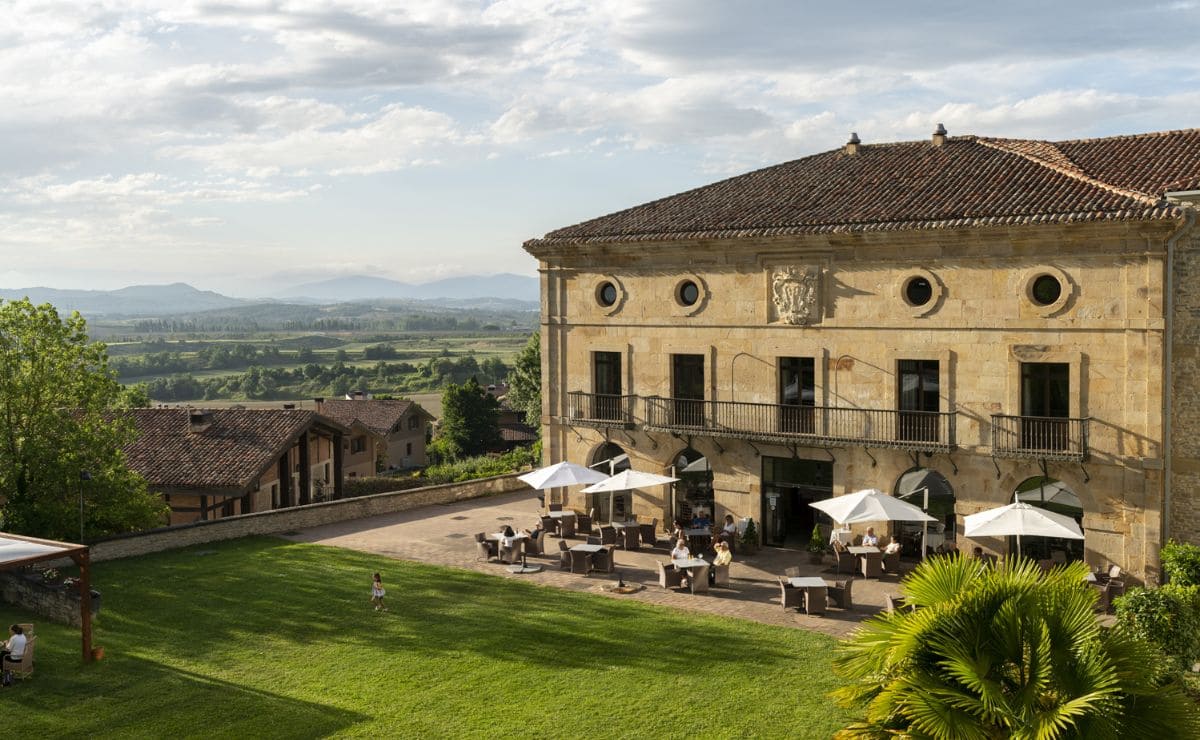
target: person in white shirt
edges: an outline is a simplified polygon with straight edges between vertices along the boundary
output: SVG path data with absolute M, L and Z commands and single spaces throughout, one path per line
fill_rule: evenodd
M 670 556 L 672 560 L 683 560 L 690 559 L 691 555 L 685 539 L 679 539 L 675 548 L 671 551 Z
M 725 522 L 722 529 L 723 537 L 728 541 L 733 541 L 737 534 L 737 526 L 732 515 L 727 514 L 725 517 Z
M 868 527 L 866 534 L 863 536 L 862 543 L 863 546 L 878 547 L 878 538 L 875 533 L 873 527 Z
M 22 661 L 27 641 L 22 628 L 17 623 L 10 626 L 10 636 L 0 649 L 0 665 L 6 660 L 13 663 L 18 663 Z

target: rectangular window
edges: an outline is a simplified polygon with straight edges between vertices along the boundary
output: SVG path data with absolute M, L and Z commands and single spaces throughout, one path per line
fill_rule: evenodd
M 779 426 L 781 432 L 811 434 L 814 430 L 815 383 L 815 363 L 814 358 L 784 357 L 779 359 L 778 393 L 780 409 L 779 414 Z
M 672 394 L 674 409 L 674 426 L 697 427 L 704 427 L 704 355 L 684 354 L 672 355 Z
M 405 454 L 411 456 L 413 451 L 413 446 L 411 442 L 407 443 L 406 444 L 406 450 Z
M 1066 450 L 1069 442 L 1069 424 L 1066 420 L 1070 414 L 1070 367 L 1068 363 L 1021 363 L 1021 447 L 1027 449 Z
M 366 437 L 363 436 L 352 437 L 350 449 L 351 454 L 355 454 L 363 452 L 366 450 Z
M 613 420 L 621 420 L 621 396 L 622 392 L 621 375 L 621 354 L 617 352 L 593 352 L 593 404 L 592 417 L 596 419 Z
M 419 428 L 420 424 L 420 418 L 415 415 L 409 418 L 408 427 L 411 430 L 415 430 Z
M 909 441 L 938 441 L 940 401 L 939 374 L 940 368 L 938 360 L 900 360 L 897 367 L 898 429 L 898 439 Z

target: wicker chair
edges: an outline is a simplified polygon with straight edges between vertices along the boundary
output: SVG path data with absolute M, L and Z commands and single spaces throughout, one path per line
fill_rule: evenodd
M 563 505 L 560 503 L 552 503 L 548 505 L 548 511 L 554 512 L 563 510 Z
M 781 604 L 784 609 L 792 608 L 797 609 L 801 607 L 803 600 L 803 594 L 801 590 L 794 588 L 783 578 L 778 579 L 781 590 Z
M 599 529 L 601 544 L 606 545 L 616 545 L 617 541 L 616 528 L 610 525 L 601 525 Z
M 593 518 L 588 514 L 576 513 L 575 519 L 577 532 L 586 535 L 590 534 L 593 530 Z
M 785 568 L 785 577 L 789 578 L 796 577 L 800 577 L 800 568 L 796 566 Z
M 894 574 L 899 574 L 900 570 L 900 551 L 892 553 L 883 552 L 881 559 L 882 567 L 884 571 Z
M 611 573 L 614 571 L 614 559 L 612 549 L 605 547 L 592 555 L 592 569 L 596 571 Z
M 542 530 L 538 534 L 537 538 L 528 541 L 526 547 L 526 553 L 537 556 L 542 556 L 546 555 L 545 544 L 546 531 Z
M 33 636 L 27 636 L 27 640 L 22 658 L 19 662 L 13 662 L 5 658 L 0 669 L 10 671 L 14 677 L 23 679 L 32 676 L 34 667 L 34 654 L 37 638 Z
M 845 610 L 852 609 L 852 589 L 853 579 L 845 580 L 826 581 L 829 599 L 838 607 Z
M 638 527 L 641 540 L 645 546 L 652 549 L 657 547 L 657 519 L 652 523 L 640 523 Z
M 489 560 L 498 557 L 498 542 L 486 540 L 486 533 L 476 533 L 475 538 L 477 543 L 479 555 L 477 559 Z
M 714 580 L 714 586 L 729 587 L 729 565 L 719 565 L 713 566 Z
M 541 523 L 541 529 L 553 534 L 559 536 L 558 520 L 554 518 L 546 516 L 540 517 Z
M 806 588 L 802 589 L 804 596 L 804 608 L 805 612 L 811 615 L 822 615 L 826 613 L 827 603 L 828 599 L 827 592 L 816 589 Z
M 524 543 L 523 540 L 513 540 L 513 544 L 509 547 L 506 547 L 501 544 L 498 553 L 499 562 L 516 563 L 520 561 Z
M 903 597 L 894 597 L 885 593 L 884 599 L 885 601 L 885 610 L 889 613 L 897 613 L 906 607 L 905 600 Z
M 590 553 L 579 551 L 568 551 L 570 558 L 570 569 L 572 573 L 585 575 L 589 572 L 591 565 Z
M 692 574 L 689 580 L 692 594 L 703 593 L 707 593 L 709 590 L 708 576 L 711 565 L 704 565 L 692 569 Z
M 683 572 L 678 570 L 666 563 L 659 561 L 657 563 L 659 578 L 659 585 L 664 588 L 679 588 L 682 584 L 683 576 Z
M 566 542 L 562 540 L 559 540 L 560 562 L 560 569 L 565 570 L 569 570 L 571 567 L 571 552 Z
M 856 566 L 856 557 L 846 549 L 846 547 L 840 543 L 835 543 L 833 548 L 836 559 L 836 572 L 840 574 L 844 566 L 848 572 L 853 573 Z

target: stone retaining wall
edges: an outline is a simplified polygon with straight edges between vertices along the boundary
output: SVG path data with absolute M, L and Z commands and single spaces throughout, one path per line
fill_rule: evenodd
M 409 510 L 435 504 L 443 504 L 518 491 L 528 487 L 513 474 L 483 479 L 372 495 L 223 518 L 214 520 L 174 526 L 101 540 L 91 545 L 91 558 L 93 562 L 122 558 L 209 542 L 231 539 L 254 535 L 269 535 L 332 523 Z
M 38 575 L 29 576 L 16 572 L 0 572 L 0 597 L 3 601 L 46 618 L 51 621 L 76 627 L 81 627 L 80 598 L 79 589 L 58 584 L 45 584 Z M 92 614 L 99 612 L 100 594 L 92 590 Z M 6 627 L 3 632 L 7 635 Z

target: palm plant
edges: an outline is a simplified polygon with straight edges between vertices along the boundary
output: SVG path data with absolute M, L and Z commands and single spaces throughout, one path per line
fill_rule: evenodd
M 902 583 L 906 603 L 917 608 L 871 618 L 841 646 L 834 666 L 851 683 L 833 693 L 843 705 L 865 710 L 860 720 L 840 731 L 838 738 L 1024 738 L 1196 736 L 1200 731 L 1200 711 L 1184 693 L 1178 678 L 1149 643 L 1119 629 L 1102 629 L 1093 613 L 1096 594 L 1085 585 L 1086 566 L 1078 562 L 1042 574 L 1035 562 L 1017 558 L 993 568 L 983 567 L 980 561 L 955 555 L 928 560 Z

